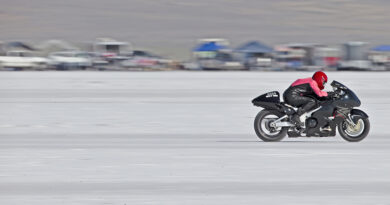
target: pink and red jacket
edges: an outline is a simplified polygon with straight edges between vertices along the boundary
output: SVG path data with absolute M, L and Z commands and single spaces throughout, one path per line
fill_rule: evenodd
M 311 78 L 306 78 L 304 79 L 299 79 L 292 83 L 289 89 L 294 93 L 302 96 L 307 95 L 309 95 L 313 93 L 317 95 L 319 97 L 326 97 L 328 96 L 327 92 L 321 90 L 318 85 L 316 81 L 315 81 Z

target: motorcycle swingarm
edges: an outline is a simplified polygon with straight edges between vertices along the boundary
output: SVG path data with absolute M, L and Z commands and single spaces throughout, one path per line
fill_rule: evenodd
M 294 124 L 290 122 L 282 121 L 284 122 L 280 121 L 288 117 L 287 115 L 284 116 L 276 120 L 269 125 L 272 127 L 290 127 L 294 126 Z

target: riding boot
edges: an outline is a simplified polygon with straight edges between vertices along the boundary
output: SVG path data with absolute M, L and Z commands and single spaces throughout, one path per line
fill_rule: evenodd
M 296 125 L 297 127 L 301 127 L 303 126 L 303 122 L 301 122 L 300 117 L 305 112 L 302 108 L 298 108 L 297 112 L 293 115 L 291 119 L 292 123 Z

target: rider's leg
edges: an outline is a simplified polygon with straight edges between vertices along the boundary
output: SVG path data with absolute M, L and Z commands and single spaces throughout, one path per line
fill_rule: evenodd
M 295 114 L 291 117 L 293 123 L 298 126 L 302 126 L 303 124 L 303 123 L 300 118 L 303 114 L 309 111 L 314 107 L 316 103 L 315 100 L 309 97 L 306 97 L 300 96 L 298 97 L 297 97 L 296 101 L 300 101 L 301 106 L 300 106 Z
M 315 108 L 316 102 L 313 98 L 307 97 L 303 97 L 301 98 L 305 98 L 306 103 L 301 106 L 303 107 L 301 107 L 304 112 L 306 112 L 310 111 L 314 106 Z
M 301 126 L 302 122 L 301 123 L 300 116 L 301 116 L 306 112 L 310 110 L 314 107 L 316 103 L 314 99 L 309 97 L 302 96 L 298 93 L 290 92 L 289 88 L 288 90 L 285 91 L 283 95 L 285 102 L 293 106 L 298 107 L 298 108 L 297 112 L 293 115 L 291 119 L 293 123 L 297 126 Z

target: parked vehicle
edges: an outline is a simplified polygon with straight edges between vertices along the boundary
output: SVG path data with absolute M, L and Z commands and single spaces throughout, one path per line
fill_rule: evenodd
M 131 56 L 132 50 L 131 44 L 127 42 L 123 42 L 108 38 L 98 38 L 94 44 L 93 46 L 93 50 L 94 52 L 99 54 L 102 58 L 110 63 L 114 64 L 123 60 L 129 59 L 128 58 L 128 56 Z
M 256 41 L 252 41 L 238 47 L 234 51 L 242 55 L 242 61 L 244 64 L 245 68 L 249 70 L 254 69 L 260 69 L 265 70 L 263 69 L 271 68 L 273 63 L 273 49 L 270 47 L 260 42 Z
M 315 48 L 313 56 L 314 60 L 314 64 L 323 68 L 336 68 L 338 65 L 341 58 L 341 51 L 337 48 L 322 46 L 324 47 L 319 47 Z
M 373 48 L 372 48 L 368 54 L 368 58 L 372 63 L 374 67 L 382 67 L 384 71 L 385 70 L 390 70 L 390 45 L 381 45 Z
M 338 63 L 337 70 L 344 71 L 348 70 L 363 71 L 372 70 L 373 66 L 372 62 L 368 60 L 349 60 L 347 61 L 341 61 Z
M 129 59 L 123 61 L 119 64 L 123 67 L 128 68 L 151 68 L 153 69 L 168 68 L 172 66 L 173 61 L 169 59 L 164 58 L 157 55 L 155 55 L 146 51 L 136 50 L 135 49 L 130 57 L 129 55 Z
M 25 70 L 29 69 L 30 70 L 42 70 L 47 68 L 48 60 L 47 58 L 39 57 L 36 56 L 34 52 L 30 51 L 22 50 L 24 51 L 11 51 L 7 52 L 6 56 L 0 56 L 0 68 L 6 69 Z
M 198 62 L 200 66 L 203 70 L 243 70 L 247 69 L 239 58 L 238 56 L 231 52 L 219 51 L 214 58 L 210 58 L 198 59 Z
M 340 61 L 337 67 L 338 70 L 371 70 L 373 66 L 371 61 L 368 60 L 367 54 L 368 50 L 367 47 L 368 43 L 364 42 L 348 42 L 343 45 L 344 49 L 344 57 L 342 61 Z
M 306 55 L 306 51 L 304 49 L 296 48 L 292 48 L 285 46 L 279 46 L 275 47 L 275 52 L 276 66 L 283 69 L 298 69 L 304 66 L 304 59 Z
M 93 59 L 92 59 L 90 54 L 86 52 L 76 51 L 65 51 L 63 52 L 56 52 L 49 54 L 48 59 L 49 57 L 49 66 L 52 68 L 59 70 L 81 69 L 84 69 L 89 68 L 93 66 Z

